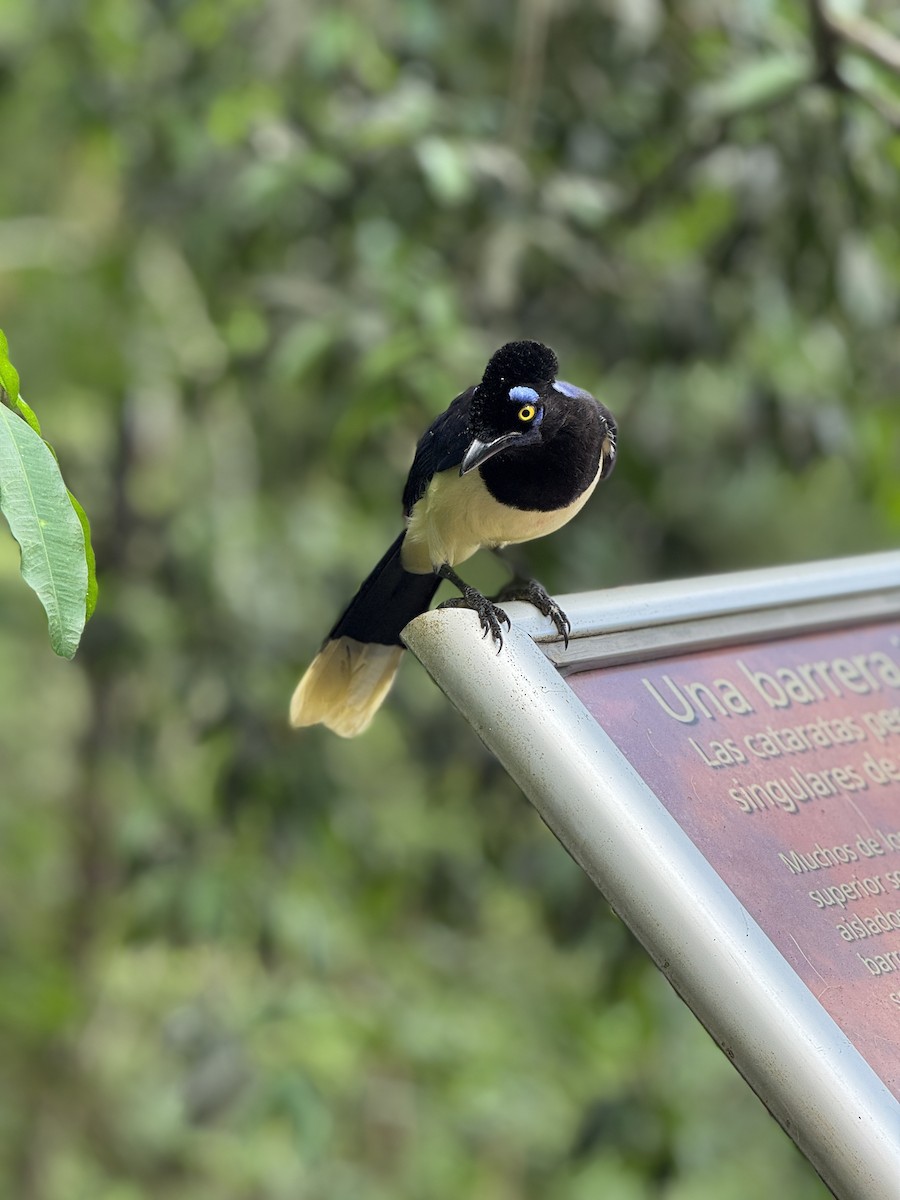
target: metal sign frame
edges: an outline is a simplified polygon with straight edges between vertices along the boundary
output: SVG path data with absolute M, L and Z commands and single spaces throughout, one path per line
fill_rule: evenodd
M 457 609 L 436 609 L 413 621 L 404 632 L 404 641 L 522 789 L 550 829 L 597 886 L 736 1067 L 840 1200 L 868 1200 L 900 1191 L 900 1104 L 566 683 L 567 672 L 859 624 L 900 615 L 900 552 L 562 596 L 559 601 L 573 623 L 567 650 L 550 623 L 525 604 L 508 605 L 513 624 L 500 651 L 479 633 L 476 615 Z

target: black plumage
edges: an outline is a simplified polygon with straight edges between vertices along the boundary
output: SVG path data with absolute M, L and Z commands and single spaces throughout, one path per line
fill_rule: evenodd
M 405 571 L 401 564 L 401 551 L 406 532 L 400 534 L 370 574 L 330 632 L 326 641 L 346 636 L 361 642 L 392 646 L 400 646 L 400 633 L 405 625 L 428 608 L 442 579 L 435 573 L 421 574 Z
M 597 448 L 605 437 L 616 435 L 610 416 L 589 393 L 573 388 L 567 403 L 553 408 L 544 415 L 544 436 L 541 443 L 499 454 L 485 462 L 480 470 L 487 489 L 498 502 L 515 508 L 547 512 L 562 508 L 579 496 L 592 484 L 598 469 Z M 604 474 L 608 474 L 614 460 L 611 456 Z
M 502 645 L 501 626 L 507 615 L 460 579 L 453 568 L 483 546 L 495 548 L 545 535 L 572 518 L 615 464 L 617 427 L 611 413 L 589 393 L 556 378 L 558 363 L 553 351 L 537 342 L 519 341 L 502 346 L 490 360 L 480 383 L 457 396 L 420 439 L 402 496 L 406 526 L 342 614 L 293 695 L 290 718 L 295 726 L 322 722 L 346 737 L 364 730 L 390 686 L 402 651 L 401 632 L 408 622 L 428 608 L 442 578 L 459 587 L 463 598 L 446 603 L 475 609 L 484 628 Z M 568 637 L 568 621 L 542 588 L 532 581 L 504 598 L 526 598 L 551 617 L 563 637 Z
M 459 466 L 472 437 L 470 414 L 472 400 L 478 388 L 473 385 L 455 398 L 446 411 L 438 416 L 419 441 L 403 492 L 402 501 L 404 517 L 409 517 L 415 504 L 421 499 L 434 475 Z

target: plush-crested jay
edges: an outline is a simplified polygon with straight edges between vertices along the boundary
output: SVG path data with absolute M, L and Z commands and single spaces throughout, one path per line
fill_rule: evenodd
M 611 472 L 616 458 L 616 424 L 610 412 L 588 392 L 556 378 L 559 363 L 552 349 L 532 340 L 506 343 L 490 359 L 480 383 L 465 390 L 438 416 L 419 442 L 403 495 L 406 527 L 377 564 L 337 622 L 293 693 L 289 716 L 294 727 L 322 723 L 345 738 L 361 733 L 369 724 L 393 682 L 403 650 L 400 634 L 407 623 L 427 610 L 442 579 L 450 580 L 463 594 L 446 604 L 474 609 L 484 630 L 502 646 L 501 623 L 509 623 L 505 612 L 459 578 L 454 568 L 483 547 L 495 549 L 547 535 L 568 522 L 585 504 L 598 482 Z M 531 581 L 505 589 L 498 599 L 526 599 L 551 618 L 562 636 L 568 639 L 569 620 L 538 583 Z

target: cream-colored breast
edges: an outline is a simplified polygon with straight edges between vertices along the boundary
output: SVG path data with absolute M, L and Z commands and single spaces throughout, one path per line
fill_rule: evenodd
M 600 477 L 599 469 L 592 483 L 569 506 L 549 512 L 520 510 L 500 504 L 488 491 L 478 471 L 474 470 L 461 477 L 456 468 L 436 474 L 432 479 L 426 492 L 413 508 L 402 550 L 402 562 L 405 569 L 417 573 L 428 573 L 446 563 L 453 566 L 466 560 L 482 547 L 494 548 L 535 539 L 550 534 L 568 522 L 584 505 L 590 497 Z

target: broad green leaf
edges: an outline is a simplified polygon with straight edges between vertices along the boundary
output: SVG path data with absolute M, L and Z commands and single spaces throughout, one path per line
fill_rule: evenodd
M 59 655 L 70 659 L 76 651 L 86 618 L 86 599 L 89 593 L 89 576 L 84 535 L 81 522 L 72 504 L 55 459 L 46 444 L 27 422 L 4 405 L 0 405 L 0 507 L 21 550 L 21 572 L 24 579 L 36 592 L 46 611 L 52 648 Z
M 37 416 L 18 391 L 20 378 L 8 355 L 8 343 L 4 333 L 0 329 L 0 383 L 6 392 L 10 407 L 18 412 L 36 434 L 42 436 L 41 426 Z M 85 619 L 89 619 L 95 610 L 98 594 L 96 574 L 96 563 L 91 540 L 90 525 L 85 511 L 73 494 L 67 490 L 67 494 L 82 530 L 87 578 L 85 598 Z M 44 443 L 55 461 L 57 457 L 52 445 L 44 439 Z

